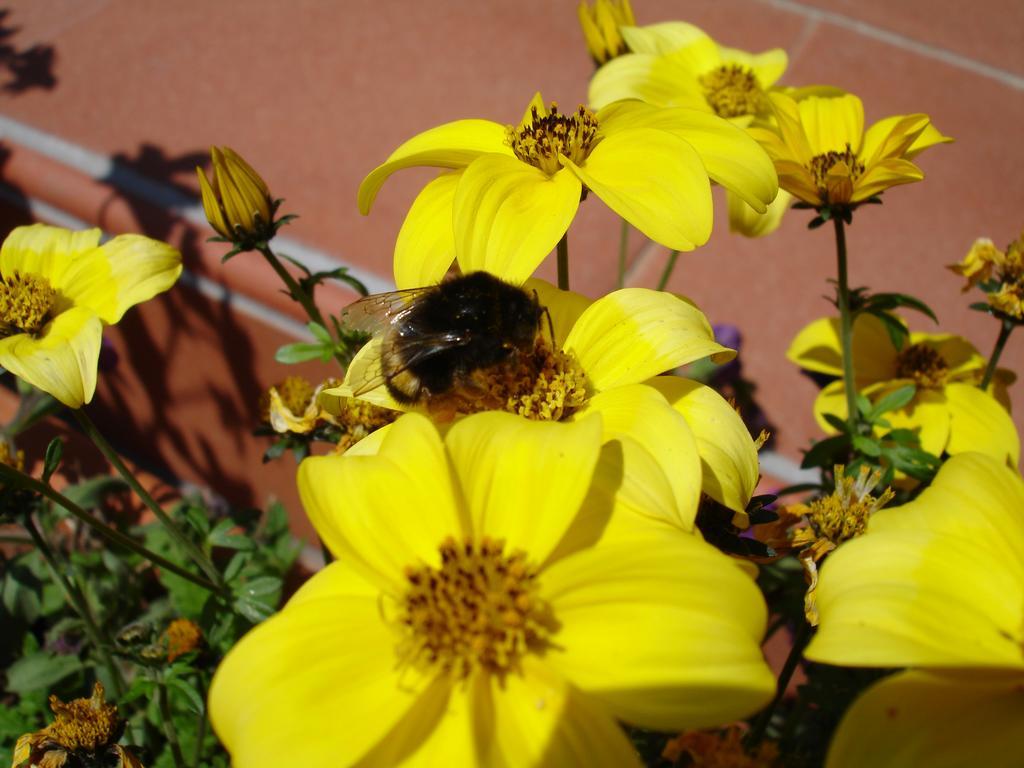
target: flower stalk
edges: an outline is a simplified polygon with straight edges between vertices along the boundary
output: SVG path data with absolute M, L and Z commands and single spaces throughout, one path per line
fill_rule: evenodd
M 674 270 L 679 254 L 679 250 L 673 250 L 670 254 L 667 262 L 657 286 L 657 290 L 661 291 L 664 290 Z
M 630 224 L 623 218 L 621 225 L 618 261 L 618 265 L 617 288 L 621 289 L 625 286 L 625 282 L 627 261 L 629 233 Z
M 147 548 L 119 531 L 106 525 L 62 494 L 45 484 L 5 464 L 0 463 L 0 481 L 40 494 L 64 509 L 81 522 L 93 529 L 96 533 L 111 543 L 136 553 L 156 566 L 160 567 L 212 592 L 223 592 L 223 590 L 204 578 L 187 570 Z
M 52 574 L 63 590 L 67 599 L 81 619 L 87 636 L 101 658 L 119 698 L 125 694 L 125 683 L 120 671 L 108 649 L 114 644 L 104 634 L 92 615 L 89 605 L 81 591 L 67 576 L 45 538 L 36 526 L 30 515 L 26 515 L 23 523 L 34 544 L 46 562 Z
M 569 290 L 568 235 L 566 231 L 558 242 L 557 247 L 557 283 L 560 290 Z
M 837 305 L 840 315 L 840 337 L 842 352 L 844 379 L 844 387 L 848 412 L 848 422 L 851 434 L 855 434 L 857 422 L 856 389 L 852 348 L 852 329 L 853 319 L 850 307 L 850 296 L 848 280 L 847 255 L 844 222 L 842 215 L 833 215 L 837 256 Z
M 987 389 L 997 368 L 997 364 L 1009 337 L 1016 324 L 1012 321 L 1004 318 L 997 339 L 980 383 L 979 388 L 983 390 Z
M 186 765 L 177 733 L 173 723 L 171 712 L 168 699 L 166 683 L 161 677 L 157 682 L 157 699 L 163 727 L 172 755 L 176 768 L 186 768 Z
M 221 591 L 223 587 L 223 579 L 207 555 L 202 549 L 187 537 L 136 478 L 85 412 L 80 409 L 71 411 L 83 430 L 136 494 L 161 523 L 172 538 L 203 572 L 212 584 L 216 586 L 214 591 Z

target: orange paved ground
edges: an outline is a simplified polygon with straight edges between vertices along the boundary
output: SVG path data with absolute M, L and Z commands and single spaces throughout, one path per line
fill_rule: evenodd
M 0 121 L 5 227 L 23 218 L 26 204 L 42 220 L 96 224 L 113 233 L 141 230 L 181 246 L 195 287 L 184 287 L 136 312 L 109 335 L 122 352 L 122 366 L 102 381 L 95 412 L 140 459 L 218 488 L 236 500 L 260 504 L 271 493 L 294 504 L 293 469 L 286 461 L 263 469 L 258 460 L 265 444 L 247 435 L 259 391 L 286 373 L 271 354 L 297 327 L 268 270 L 244 256 L 221 267 L 222 245 L 204 243 L 209 233 L 195 207 L 194 164 L 203 162 L 209 144 L 231 144 L 252 162 L 300 220 L 285 230 L 292 246 L 355 266 L 377 291 L 389 285 L 391 247 L 408 203 L 430 172 L 409 170 L 388 181 L 369 219 L 357 212 L 354 193 L 363 175 L 413 133 L 449 120 L 473 116 L 513 122 L 536 89 L 568 106 L 584 100 L 590 68 L 571 0 L 499 3 L 476 0 L 235 2 L 128 0 L 20 0 L 0 20 Z M 787 84 L 829 83 L 861 95 L 870 121 L 893 113 L 928 112 L 940 129 L 958 140 L 921 156 L 926 182 L 886 193 L 884 206 L 860 213 L 850 234 L 852 282 L 916 293 L 938 310 L 945 330 L 966 335 L 987 354 L 996 332 L 989 318 L 968 311 L 957 280 L 941 267 L 962 257 L 975 237 L 988 234 L 1002 247 L 1024 228 L 1024 157 L 1019 144 L 1024 117 L 1024 4 L 1017 0 L 813 0 L 691 0 L 634 0 L 639 23 L 686 17 L 725 44 L 755 50 L 784 46 L 790 56 Z M 714 322 L 735 322 L 745 334 L 742 358 L 778 431 L 780 453 L 794 459 L 817 431 L 808 412 L 815 389 L 782 358 L 788 342 L 801 326 L 829 310 L 821 296 L 835 267 L 831 233 L 805 231 L 806 213 L 793 212 L 775 236 L 754 242 L 729 235 L 721 214 L 709 245 L 681 258 L 671 288 L 691 295 Z M 618 224 L 598 200 L 590 198 L 570 233 L 574 287 L 595 296 L 613 287 Z M 630 282 L 651 286 L 668 254 L 634 236 Z M 1011 339 L 1005 364 L 1024 372 L 1024 337 Z M 336 291 L 323 306 L 333 311 L 351 296 Z

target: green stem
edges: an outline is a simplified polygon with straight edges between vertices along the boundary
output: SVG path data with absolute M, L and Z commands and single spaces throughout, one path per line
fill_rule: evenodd
M 150 562 L 212 592 L 219 592 L 223 590 L 204 578 L 187 570 L 154 552 L 117 530 L 109 527 L 53 488 L 7 465 L 0 462 L 0 481 L 40 494 L 64 509 L 80 521 L 91 528 L 99 535 L 111 543 L 136 553 Z
M 126 690 L 123 678 L 109 650 L 113 643 L 103 633 L 93 617 L 84 595 L 71 581 L 66 574 L 67 570 L 58 562 L 55 554 L 32 520 L 31 515 L 26 515 L 23 523 L 32 540 L 49 567 L 53 576 L 60 585 L 71 605 L 82 621 L 90 641 L 100 655 L 110 677 L 118 698 L 122 697 Z
M 848 281 L 847 252 L 843 216 L 833 214 L 837 254 L 837 303 L 840 316 L 840 333 L 844 378 L 844 387 L 848 411 L 848 422 L 851 434 L 857 434 L 858 414 L 856 403 L 856 385 L 854 377 L 854 365 L 852 349 L 852 324 L 853 320 L 850 308 L 850 298 Z
M 983 390 L 987 389 L 996 370 L 998 361 L 1002 353 L 1006 343 L 1016 324 L 1011 321 L 1004 319 L 997 339 L 990 357 L 981 382 L 979 386 Z
M 176 768 L 186 768 L 186 766 L 177 733 L 173 723 L 165 684 L 162 678 L 158 680 L 157 692 L 158 698 L 158 705 L 166 738 L 171 749 L 172 755 Z
M 209 558 L 196 543 L 189 539 L 145 489 L 124 463 L 118 454 L 106 440 L 83 409 L 75 409 L 71 411 L 83 430 L 136 494 L 161 523 L 171 537 L 187 554 L 213 584 L 217 585 L 218 590 L 224 585 L 221 575 L 213 565 Z
M 802 656 L 803 651 L 812 636 L 812 627 L 803 619 L 793 638 L 793 643 L 779 676 L 775 696 L 769 705 L 761 713 L 752 725 L 747 737 L 747 743 L 748 749 L 757 746 L 763 738 L 778 705 L 784 697 L 790 681 Z
M 621 226 L 618 261 L 618 271 L 617 286 L 620 290 L 625 285 L 626 265 L 628 254 L 628 245 L 630 225 L 625 219 L 622 219 Z
M 306 292 L 289 272 L 269 246 L 258 249 L 275 271 L 286 287 L 291 297 L 303 307 L 309 319 L 324 328 L 331 337 L 332 341 L 335 340 L 333 331 L 325 322 L 323 317 L 310 294 Z M 340 352 L 335 350 L 334 354 L 335 358 L 342 368 L 346 368 L 345 362 Z
M 657 290 L 662 291 L 664 290 L 674 270 L 679 254 L 679 250 L 673 250 L 670 254 L 668 261 L 662 274 L 657 286 Z
M 196 682 L 196 688 L 203 702 L 203 709 L 197 714 L 196 739 L 193 754 L 193 763 L 196 768 L 202 768 L 203 744 L 205 737 L 208 719 L 207 709 L 205 704 L 206 700 L 206 692 L 203 685 L 201 675 L 197 675 Z
M 562 290 L 569 290 L 569 272 L 568 249 L 568 233 L 566 232 L 559 241 L 557 245 L 557 274 L 558 288 Z

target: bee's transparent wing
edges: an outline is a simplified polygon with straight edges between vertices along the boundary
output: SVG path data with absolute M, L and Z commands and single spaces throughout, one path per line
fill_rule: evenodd
M 413 308 L 415 299 L 424 293 L 435 289 L 434 285 L 371 295 L 360 299 L 343 308 L 339 316 L 340 323 L 347 329 L 375 335 L 380 333 Z
M 384 385 L 388 379 L 408 370 L 442 352 L 464 346 L 471 341 L 472 334 L 448 331 L 443 333 L 425 334 L 396 341 L 385 334 L 373 338 L 353 361 L 345 380 L 355 398 Z

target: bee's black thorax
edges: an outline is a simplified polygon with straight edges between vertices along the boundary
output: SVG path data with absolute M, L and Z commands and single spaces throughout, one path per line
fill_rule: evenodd
M 446 281 L 418 299 L 392 330 L 391 338 L 399 367 L 405 376 L 387 376 L 387 383 L 393 397 L 401 402 L 413 402 L 425 396 L 445 393 L 472 372 L 502 363 L 518 351 L 528 351 L 533 347 L 543 311 L 533 294 L 484 272 L 475 272 Z M 418 360 L 403 351 L 403 343 L 426 337 L 446 338 L 434 353 Z

